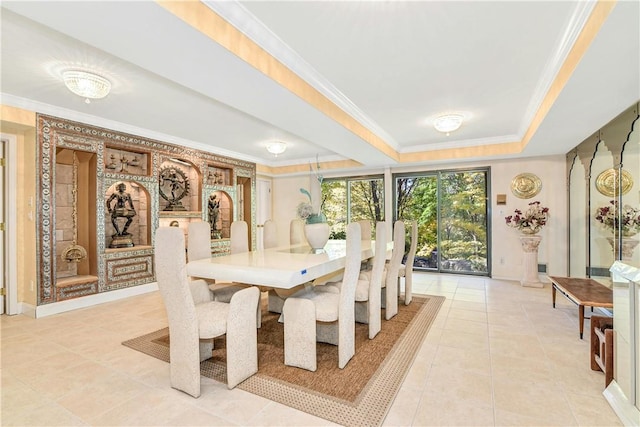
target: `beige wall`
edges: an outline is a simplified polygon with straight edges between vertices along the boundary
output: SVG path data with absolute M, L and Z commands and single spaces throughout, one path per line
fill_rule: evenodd
M 35 201 L 36 185 L 36 148 L 35 113 L 3 106 L 0 124 L 0 131 L 6 134 L 15 135 L 17 143 L 17 176 L 16 201 L 6 201 L 10 209 L 16 209 L 17 229 L 17 272 L 18 302 L 37 306 L 36 288 L 37 280 L 36 257 L 36 232 L 34 219 L 36 211 Z
M 547 265 L 548 274 L 566 276 L 567 262 L 566 214 L 567 210 L 566 198 L 565 157 L 562 155 L 542 158 L 450 164 L 415 166 L 392 169 L 391 173 L 465 168 L 470 167 L 491 167 L 491 182 L 490 203 L 491 211 L 492 277 L 519 280 L 522 269 L 522 251 L 517 231 L 506 226 L 504 217 L 513 213 L 516 208 L 524 210 L 528 207 L 528 203 L 536 200 L 550 209 L 550 219 L 548 225 L 541 231 L 542 241 L 539 248 L 539 263 Z M 286 243 L 288 239 L 288 223 L 294 218 L 296 205 L 307 198 L 298 191 L 300 187 L 308 188 L 308 176 L 274 178 L 272 187 L 273 195 L 274 216 L 278 225 L 280 243 Z M 513 195 L 510 187 L 513 177 L 524 172 L 534 173 L 542 180 L 542 189 L 538 195 L 530 199 L 520 199 Z M 507 204 L 498 206 L 496 202 L 496 194 L 507 194 Z M 363 175 L 362 171 L 355 170 L 351 175 Z M 370 172 L 381 175 L 383 170 Z M 326 177 L 333 176 L 329 172 Z M 346 173 L 341 176 L 350 175 Z
M 567 263 L 565 163 L 564 155 L 545 158 L 415 166 L 394 168 L 391 173 L 486 166 L 491 167 L 491 211 L 492 277 L 518 280 L 522 262 L 522 253 L 517 232 L 505 225 L 504 217 L 512 213 L 515 208 L 525 209 L 529 201 L 538 200 L 550 209 L 551 218 L 547 227 L 540 233 L 543 238 L 539 254 L 539 263 L 546 263 L 548 274 L 566 275 Z M 31 283 L 37 284 L 36 267 L 36 236 L 35 223 L 27 217 L 31 210 L 35 218 L 35 206 L 29 206 L 29 200 L 35 200 L 36 186 L 36 153 L 35 114 L 23 110 L 2 106 L 1 132 L 16 135 L 18 143 L 18 195 L 16 204 L 18 224 L 18 300 L 36 306 L 36 285 L 32 288 Z M 288 243 L 289 223 L 294 217 L 297 204 L 307 199 L 298 189 L 309 187 L 309 174 L 297 176 L 279 177 L 259 176 L 272 181 L 272 218 L 277 222 L 279 243 L 284 244 Z M 511 193 L 510 186 L 512 178 L 522 172 L 536 173 L 542 181 L 542 189 L 539 195 L 529 200 L 518 199 Z M 507 205 L 496 206 L 496 194 L 507 194 Z M 352 175 L 363 175 L 363 170 L 353 170 Z M 383 174 L 383 169 L 369 172 Z M 326 171 L 325 177 L 336 175 Z

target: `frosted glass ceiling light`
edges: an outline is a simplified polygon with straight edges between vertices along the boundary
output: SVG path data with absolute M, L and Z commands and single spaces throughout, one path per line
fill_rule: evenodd
M 275 141 L 267 144 L 267 151 L 272 154 L 276 157 L 280 154 L 281 154 L 285 151 L 287 147 L 286 143 L 279 141 Z
M 445 133 L 449 136 L 449 133 L 459 129 L 462 124 L 464 117 L 459 114 L 447 114 L 438 117 L 434 120 L 434 128 L 440 132 Z
M 103 98 L 109 94 L 111 87 L 111 82 L 105 78 L 96 74 L 80 70 L 67 70 L 62 73 L 63 81 L 69 90 L 78 95 L 84 98 L 86 103 L 90 103 L 90 99 L 98 99 Z

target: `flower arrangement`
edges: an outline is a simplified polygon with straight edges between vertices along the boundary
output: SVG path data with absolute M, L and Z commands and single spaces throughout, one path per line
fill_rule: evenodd
M 620 228 L 623 236 L 632 236 L 636 234 L 640 231 L 640 209 L 636 209 L 628 205 L 624 205 L 620 211 L 617 200 L 611 200 L 607 206 L 603 206 L 596 209 L 595 219 L 602 224 L 602 226 L 610 230 L 615 233 Z
M 515 209 L 514 215 L 505 216 L 506 224 L 510 227 L 515 228 L 524 233 L 533 234 L 537 233 L 547 223 L 549 208 L 541 206 L 539 201 L 536 201 L 529 203 L 529 208 L 523 213 L 520 209 Z
M 299 203 L 296 209 L 296 213 L 299 218 L 304 220 L 307 224 L 324 223 L 326 222 L 326 217 L 321 211 L 321 185 L 324 177 L 319 173 L 320 167 L 318 160 L 316 158 L 316 170 L 314 171 L 310 163 L 309 167 L 312 178 L 311 177 L 310 186 L 311 192 L 304 188 L 300 188 L 300 192 L 304 194 L 308 197 L 308 202 L 303 202 Z M 312 197 L 313 192 L 316 198 Z

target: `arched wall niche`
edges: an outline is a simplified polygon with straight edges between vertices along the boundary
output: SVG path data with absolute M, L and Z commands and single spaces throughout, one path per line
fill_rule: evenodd
M 227 195 L 225 199 L 229 206 L 230 220 L 236 219 L 238 207 L 236 181 L 237 173 L 246 178 L 247 194 L 251 195 L 255 190 L 255 164 L 214 154 L 55 117 L 37 114 L 37 243 L 38 263 L 37 304 L 42 305 L 99 293 L 155 282 L 153 245 L 156 229 L 160 226 L 176 224 L 186 232 L 189 221 L 207 221 L 206 198 L 212 191 L 220 191 Z M 190 192 L 184 203 L 185 211 L 163 211 L 160 193 L 160 171 L 163 165 L 173 165 L 184 169 L 189 182 Z M 123 183 L 132 200 L 136 213 L 126 231 L 131 234 L 133 246 L 110 247 L 116 232 L 107 203 L 119 183 Z M 74 264 L 62 260 L 62 254 L 73 242 L 74 229 L 78 235 L 76 243 L 87 251 L 87 257 Z M 228 252 L 228 239 L 212 239 L 212 253 L 221 254 Z M 72 226 L 73 212 L 72 195 L 73 181 L 77 188 L 77 226 Z M 245 215 L 255 218 L 255 203 L 251 201 Z M 77 164 L 78 177 L 72 178 L 74 160 Z M 249 222 L 250 232 L 255 236 L 255 222 Z M 120 217 L 118 227 L 123 227 L 127 217 Z
M 568 222 L 569 226 L 569 274 L 573 277 L 591 277 L 605 284 L 610 285 L 609 269 L 614 260 L 631 261 L 638 265 L 639 249 L 631 249 L 632 242 L 624 239 L 638 240 L 638 236 L 623 236 L 621 225 L 618 228 L 607 226 L 602 219 L 602 208 L 616 206 L 618 225 L 624 222 L 623 213 L 625 205 L 632 209 L 640 209 L 640 133 L 637 129 L 638 125 L 638 103 L 636 103 L 581 143 L 567 155 L 567 168 L 569 176 L 568 196 L 569 202 Z

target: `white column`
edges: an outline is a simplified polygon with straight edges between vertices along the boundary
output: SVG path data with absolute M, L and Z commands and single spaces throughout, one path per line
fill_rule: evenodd
M 541 236 L 534 235 L 532 236 L 521 236 L 520 239 L 522 247 L 524 252 L 523 257 L 523 277 L 521 281 L 521 285 L 527 287 L 534 287 L 541 288 L 544 286 L 542 282 L 540 282 L 538 274 L 538 248 L 541 240 Z

